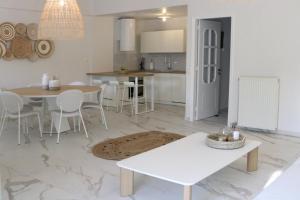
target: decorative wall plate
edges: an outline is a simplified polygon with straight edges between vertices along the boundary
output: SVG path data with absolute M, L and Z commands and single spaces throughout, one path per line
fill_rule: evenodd
M 55 46 L 54 48 L 54 43 L 52 41 L 48 40 L 39 40 L 35 42 L 35 50 L 39 57 L 42 58 L 47 58 L 51 56 L 53 54 L 54 50 Z
M 30 23 L 32 24 L 28 24 L 27 27 L 27 36 L 32 40 L 37 40 L 38 38 L 38 24 L 34 23 Z
M 14 25 L 11 23 L 7 22 L 0 24 L 0 38 L 6 41 L 12 40 L 15 36 L 16 32 L 15 31 Z
M 6 46 L 4 42 L 0 40 L 0 58 L 2 58 L 6 53 Z
M 6 53 L 3 58 L 3 59 L 7 61 L 11 61 L 14 60 L 14 56 L 11 50 L 9 48 L 8 50 L 7 48 Z
M 16 33 L 22 36 L 26 36 L 27 28 L 27 26 L 26 25 L 22 23 L 19 23 L 15 25 L 15 29 Z
M 27 58 L 32 55 L 32 42 L 28 39 L 24 37 L 18 36 L 16 36 L 12 41 L 11 48 L 12 52 L 15 57 L 20 59 L 23 58 Z

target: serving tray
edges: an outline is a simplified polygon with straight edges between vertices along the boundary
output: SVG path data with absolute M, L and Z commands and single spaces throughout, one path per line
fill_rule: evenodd
M 210 134 L 212 135 L 208 135 L 206 139 L 206 145 L 212 148 L 219 149 L 229 150 L 236 149 L 243 147 L 245 144 L 246 137 L 242 135 L 241 134 L 239 140 L 234 140 L 232 135 L 216 134 Z

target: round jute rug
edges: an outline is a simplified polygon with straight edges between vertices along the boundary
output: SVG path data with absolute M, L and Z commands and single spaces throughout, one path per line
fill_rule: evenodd
M 126 136 L 108 140 L 100 143 L 96 145 L 92 148 L 92 153 L 97 157 L 109 160 L 117 160 L 117 161 L 139 154 L 150 150 L 164 145 L 177 140 L 183 138 L 184 136 L 178 134 L 155 131 L 146 132 L 138 133 Z

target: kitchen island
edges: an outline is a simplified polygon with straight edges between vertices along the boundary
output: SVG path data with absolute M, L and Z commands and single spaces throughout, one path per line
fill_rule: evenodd
M 91 76 L 91 80 L 101 80 L 104 82 L 110 81 L 112 80 L 116 80 L 120 82 L 125 81 L 129 81 L 130 78 L 134 78 L 135 87 L 134 90 L 134 97 L 134 102 L 138 102 L 134 104 L 134 110 L 136 115 L 142 113 L 154 111 L 154 73 L 147 72 L 129 71 L 127 72 L 99 72 L 87 73 L 88 76 Z M 139 92 L 138 94 L 139 86 L 139 79 L 143 79 L 144 83 L 142 83 L 150 86 L 150 101 L 151 103 L 150 110 L 146 110 L 143 112 L 139 112 Z M 114 95 L 117 95 L 115 90 Z M 116 105 L 119 102 L 115 102 Z

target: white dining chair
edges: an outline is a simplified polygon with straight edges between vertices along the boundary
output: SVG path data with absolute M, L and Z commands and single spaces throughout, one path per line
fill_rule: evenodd
M 73 86 L 86 86 L 87 84 L 81 81 L 74 81 L 69 83 L 66 85 Z M 76 121 L 75 117 L 73 117 L 73 121 L 74 131 L 76 131 Z M 80 119 L 79 117 L 78 126 L 78 131 L 80 131 Z
M 101 118 L 104 125 L 107 130 L 108 128 L 104 111 L 103 106 L 103 102 L 104 94 L 106 86 L 106 84 L 101 84 L 99 85 L 100 89 L 99 92 L 97 94 L 97 102 L 85 102 L 82 104 L 82 108 L 85 109 L 99 109 L 100 111 Z M 95 81 L 94 84 L 95 85 L 101 83 Z
M 76 81 L 72 82 L 66 85 L 75 86 L 83 86 L 88 85 L 86 83 L 79 81 Z
M 61 142 L 60 141 L 61 127 L 62 119 L 63 117 L 67 118 L 72 117 L 79 117 L 83 125 L 86 137 L 88 138 L 88 134 L 86 128 L 81 111 L 81 107 L 83 102 L 84 97 L 83 93 L 79 90 L 70 90 L 63 92 L 57 96 L 56 102 L 59 109 L 51 112 L 52 117 L 50 135 L 52 135 L 54 120 L 55 117 L 59 117 L 59 126 L 57 132 L 57 143 Z
M 28 104 L 34 107 L 42 107 L 43 102 L 43 98 L 33 97 L 29 97 L 31 98 L 26 98 Z M 28 87 L 42 87 L 42 84 L 38 83 L 34 83 L 36 84 L 30 84 L 26 86 Z
M 1 126 L 0 133 L 0 137 L 2 134 L 4 125 L 6 120 L 9 119 L 17 119 L 18 121 L 18 142 L 19 146 L 21 143 L 20 139 L 21 131 L 21 119 L 24 118 L 25 120 L 25 124 L 27 124 L 27 118 L 33 116 L 37 116 L 38 122 L 39 123 L 40 137 L 42 137 L 42 130 L 40 116 L 38 112 L 34 112 L 32 107 L 27 105 L 24 105 L 23 99 L 18 95 L 12 92 L 6 91 L 0 93 L 0 97 L 3 103 L 4 107 L 4 114 Z M 27 126 L 27 134 L 28 132 L 28 125 L 24 125 Z

